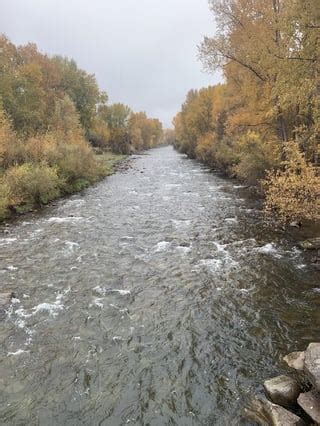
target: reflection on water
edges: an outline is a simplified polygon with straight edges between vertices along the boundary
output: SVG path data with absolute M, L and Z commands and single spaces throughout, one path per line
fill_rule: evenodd
M 26 217 L 0 234 L 0 276 L 2 289 L 15 291 L 17 295 L 0 325 L 2 343 L 1 348 L 0 381 L 1 385 L 0 424 L 82 425 L 227 425 L 238 424 L 243 402 L 260 387 L 260 382 L 283 368 L 279 358 L 288 351 L 302 349 L 312 340 L 319 340 L 320 303 L 316 272 L 309 270 L 300 251 L 280 235 L 265 227 L 255 201 L 246 199 L 246 189 L 211 174 L 207 169 L 166 147 L 150 151 L 147 155 L 136 158 L 130 171 L 112 176 L 95 187 L 60 202 L 39 215 Z

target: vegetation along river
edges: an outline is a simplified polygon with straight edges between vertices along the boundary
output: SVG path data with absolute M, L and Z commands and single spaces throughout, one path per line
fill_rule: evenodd
M 320 289 L 316 272 L 305 265 L 304 255 L 289 239 L 265 226 L 256 201 L 249 198 L 241 186 L 212 174 L 204 166 L 177 153 L 170 146 L 149 151 L 133 160 L 131 169 L 116 174 L 84 192 L 65 199 L 37 214 L 25 216 L 0 232 L 0 276 L 2 289 L 17 292 L 1 324 L 0 423 L 19 425 L 234 425 L 238 425 L 242 408 L 250 394 L 257 391 L 264 379 L 282 371 L 281 356 L 291 351 L 305 348 L 310 341 L 319 339 L 320 317 Z

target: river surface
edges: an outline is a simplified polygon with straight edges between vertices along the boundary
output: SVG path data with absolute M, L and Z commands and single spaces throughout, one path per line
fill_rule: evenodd
M 82 193 L 63 200 L 39 213 L 19 219 L 0 233 L 0 269 L 1 291 L 13 291 L 17 294 L 0 325 L 0 424 L 11 425 L 229 425 L 248 424 L 240 419 L 242 408 L 252 393 L 259 391 L 263 380 L 285 370 L 280 358 L 289 351 L 303 349 L 311 340 L 319 340 L 320 320 L 320 294 L 319 275 L 307 266 L 303 254 L 286 238 L 265 225 L 256 201 L 249 198 L 245 189 L 212 173 L 204 166 L 177 153 L 170 147 L 163 147 L 134 158 L 131 169 L 116 174 Z

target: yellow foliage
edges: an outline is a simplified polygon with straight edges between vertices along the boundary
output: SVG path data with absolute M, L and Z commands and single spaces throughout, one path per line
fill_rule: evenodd
M 285 150 L 286 156 L 286 160 L 282 162 L 283 170 L 275 172 L 270 171 L 264 183 L 266 194 L 265 208 L 268 213 L 276 213 L 280 220 L 284 222 L 294 219 L 299 219 L 320 220 L 320 178 L 316 168 L 306 161 L 304 155 L 299 149 L 297 143 L 293 142 L 288 142 Z
M 249 131 L 246 135 L 242 136 L 235 147 L 238 153 L 238 163 L 234 168 L 235 174 L 249 183 L 254 183 L 263 178 L 264 178 L 268 170 L 278 168 L 280 161 L 280 148 L 279 143 L 275 140 L 269 140 L 267 141 L 263 140 L 259 134 L 255 132 Z
M 11 124 L 9 120 L 6 116 L 3 110 L 0 105 L 0 167 L 6 168 L 16 163 L 20 163 L 22 160 L 24 151 L 22 143 L 17 137 L 15 133 L 12 129 Z
M 15 208 L 22 206 L 24 209 L 28 209 L 35 205 L 45 204 L 58 196 L 60 192 L 59 189 L 61 182 L 58 176 L 56 169 L 43 165 L 26 164 L 18 166 L 14 166 L 10 168 L 5 172 L 3 180 L 5 185 L 8 189 L 8 205 Z
M 91 143 L 94 147 L 96 147 L 104 149 L 108 148 L 110 137 L 110 130 L 106 122 L 99 118 L 95 118 L 91 130 L 90 129 L 89 139 Z

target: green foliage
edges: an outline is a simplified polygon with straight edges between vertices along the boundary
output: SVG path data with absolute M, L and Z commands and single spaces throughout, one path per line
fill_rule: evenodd
M 126 158 L 126 155 L 117 154 L 110 152 L 102 152 L 104 153 L 97 154 L 96 157 L 97 162 L 101 173 L 105 176 L 111 175 L 114 171 L 118 163 L 119 163 Z
M 8 215 L 9 195 L 9 189 L 5 182 L 3 178 L 0 178 L 0 221 L 5 219 Z
M 61 75 L 60 89 L 64 93 L 68 95 L 73 102 L 79 114 L 81 124 L 87 134 L 90 130 L 96 113 L 96 105 L 106 101 L 106 95 L 100 92 L 94 75 L 90 75 L 83 70 L 79 69 L 75 61 L 57 56 L 53 59 L 57 65 Z
M 59 98 L 55 100 L 55 106 L 52 117 L 51 122 L 50 128 L 55 131 L 59 131 L 66 134 L 76 131 L 80 131 L 81 127 L 80 124 L 79 115 L 76 109 L 74 104 L 68 95 L 66 95 L 61 99 Z

